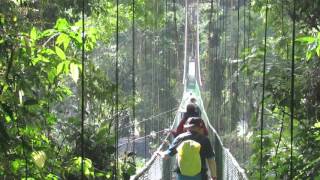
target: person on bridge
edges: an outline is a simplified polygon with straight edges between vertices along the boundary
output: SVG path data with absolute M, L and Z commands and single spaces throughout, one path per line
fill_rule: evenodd
M 197 100 L 195 96 L 192 95 L 192 92 L 190 95 L 190 103 L 193 103 L 195 106 L 195 111 L 197 115 L 197 117 L 201 117 L 201 110 L 198 104 L 197 105 Z
M 207 162 L 208 164 L 211 176 L 211 180 L 216 180 L 217 178 L 216 169 L 215 154 L 208 137 L 202 135 L 203 120 L 199 117 L 192 117 L 187 120 L 187 122 L 184 126 L 187 130 L 187 132 L 181 134 L 174 139 L 168 150 L 164 151 L 159 151 L 158 154 L 165 160 L 177 154 L 177 167 L 175 170 L 177 174 L 177 180 L 208 180 L 207 169 Z
M 182 118 L 178 125 L 177 129 L 173 130 L 171 130 L 172 135 L 175 137 L 176 137 L 182 133 L 186 132 L 186 129 L 185 131 L 184 126 L 188 118 L 193 117 L 199 117 L 199 115 L 196 111 L 196 105 L 193 103 L 191 103 L 187 105 L 186 109 L 186 113 L 184 113 Z M 208 135 L 208 131 L 205 125 L 202 128 L 202 134 L 206 136 Z

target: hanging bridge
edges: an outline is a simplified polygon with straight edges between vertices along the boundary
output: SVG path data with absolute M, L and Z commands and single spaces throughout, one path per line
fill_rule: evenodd
M 319 76 L 318 64 L 320 32 L 314 30 L 320 0 L 304 4 L 314 12 L 309 16 L 309 9 L 303 6 L 296 9 L 297 0 L 286 1 L 222 0 L 128 0 L 64 1 L 4 0 L 0 10 L 0 52 L 0 119 L 0 179 L 78 179 L 171 180 L 176 178 L 175 168 L 176 159 L 163 160 L 158 154 L 168 148 L 173 140 L 172 131 L 176 129 L 184 114 L 191 98 L 195 98 L 208 131 L 208 137 L 214 149 L 218 180 L 277 179 L 317 179 L 320 159 L 314 146 L 319 134 L 312 132 L 319 129 L 318 102 L 313 100 L 317 95 L 317 84 L 312 81 Z M 295 96 L 295 74 L 299 76 L 298 83 L 299 91 Z M 268 12 L 272 6 L 271 19 L 268 26 Z M 296 39 L 296 18 L 300 29 Z M 295 53 L 295 42 L 299 42 L 298 53 Z M 309 18 L 310 22 L 304 24 L 300 22 Z M 295 68 L 295 58 L 301 60 Z M 296 162 L 303 162 L 296 168 Z M 308 46 L 307 53 L 302 52 Z M 311 135 L 305 138 L 300 135 Z M 299 152 L 309 146 L 306 151 Z M 273 51 L 267 54 L 269 48 Z M 311 84 L 310 88 L 303 88 Z
M 144 127 L 145 134 L 141 137 L 133 138 L 124 135 L 118 143 L 118 150 L 121 154 L 125 153 L 128 149 L 133 149 L 137 155 L 144 156 L 146 159 L 142 168 L 138 169 L 135 175 L 131 176 L 131 179 L 169 180 L 175 178 L 174 169 L 175 159 L 163 160 L 157 155 L 157 151 L 163 150 L 167 148 L 173 139 L 170 133 L 170 130 L 175 129 L 181 119 L 188 103 L 190 103 L 190 96 L 195 97 L 201 110 L 201 116 L 208 128 L 209 134 L 208 136 L 214 148 L 217 167 L 217 175 L 219 180 L 235 179 L 244 180 L 248 179 L 243 168 L 242 169 L 237 161 L 228 149 L 224 145 L 220 137 L 207 115 L 201 95 L 201 84 L 202 86 L 201 75 L 199 49 L 199 0 L 193 1 L 185 1 L 185 15 L 184 50 L 183 93 L 179 107 L 174 109 L 135 123 L 132 125 L 123 126 L 120 130 L 132 128 L 134 126 Z M 147 121 L 152 124 L 149 130 L 150 134 L 147 135 L 146 124 Z

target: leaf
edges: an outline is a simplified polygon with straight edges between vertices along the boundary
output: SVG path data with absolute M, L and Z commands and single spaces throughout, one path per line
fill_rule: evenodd
M 309 43 L 313 43 L 315 40 L 315 38 L 311 36 L 305 36 L 303 37 L 297 38 L 296 41 L 300 42 Z
M 73 63 L 72 64 L 71 62 L 70 67 L 71 76 L 74 82 L 77 83 L 77 82 L 79 78 L 79 69 L 77 64 Z
M 316 49 L 316 52 L 319 57 L 320 57 L 320 43 Z
M 32 42 L 36 41 L 37 37 L 37 29 L 34 27 L 33 27 L 30 33 L 30 37 L 31 41 L 34 41 Z
M 41 37 L 45 37 L 52 36 L 55 32 L 56 34 L 56 30 L 52 29 L 48 29 L 44 31 L 43 31 L 40 36 Z
M 69 24 L 66 19 L 60 19 L 62 18 L 58 19 L 56 23 L 55 28 L 60 31 L 65 30 L 69 28 Z
M 45 180 L 58 180 L 59 178 L 59 177 L 55 175 L 50 173 L 51 174 L 48 174 L 45 178 Z
M 307 51 L 306 56 L 307 60 L 310 60 L 312 58 L 313 54 L 313 52 L 311 51 Z
M 5 22 L 5 17 L 1 12 L 0 14 L 0 24 L 4 24 Z
M 48 79 L 50 83 L 54 83 L 54 80 L 56 76 L 56 69 L 54 68 L 52 69 L 50 69 L 52 70 L 48 72 Z
M 57 46 L 55 46 L 55 51 L 57 55 L 58 55 L 60 59 L 65 60 L 66 60 L 66 56 L 63 50 Z
M 71 39 L 70 38 L 69 36 L 64 33 L 61 33 L 58 37 L 56 41 L 56 44 L 59 45 L 63 45 L 64 49 L 65 50 L 66 50 L 69 44 Z
M 11 117 L 8 115 L 5 116 L 6 123 L 10 123 L 11 121 Z
M 314 124 L 314 128 L 320 128 L 320 122 L 318 122 Z
M 46 160 L 46 155 L 44 151 L 36 151 L 31 154 L 33 162 L 35 163 L 37 167 L 42 168 L 43 168 Z
M 19 159 L 15 159 L 15 160 L 11 162 L 11 170 L 16 174 L 20 168 L 24 166 L 24 161 Z
M 62 62 L 58 64 L 57 68 L 57 72 L 56 72 L 58 75 L 63 72 L 65 66 L 65 62 Z
M 39 62 L 49 62 L 51 61 L 47 58 L 39 54 L 37 57 L 31 59 L 32 63 L 35 65 Z
M 56 124 L 57 120 L 57 117 L 53 114 L 51 113 L 47 115 L 46 118 L 47 122 L 50 126 Z
M 19 104 L 22 105 L 23 104 L 23 100 L 24 92 L 23 90 L 19 90 Z
M 41 52 L 42 54 L 47 55 L 52 55 L 56 54 L 55 51 L 51 50 L 53 49 L 46 48 L 44 49 L 42 49 Z

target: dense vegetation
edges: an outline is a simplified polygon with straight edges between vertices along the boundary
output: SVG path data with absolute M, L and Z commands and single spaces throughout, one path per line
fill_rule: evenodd
M 263 160 L 260 159 L 260 136 L 261 102 L 263 66 L 266 0 L 229 0 L 211 1 L 201 1 L 200 41 L 202 78 L 204 83 L 202 91 L 208 115 L 224 141 L 253 180 L 259 177 L 259 163 L 263 162 L 264 176 L 274 179 L 287 179 L 290 173 L 290 122 L 291 88 L 292 19 L 296 17 L 295 75 L 293 163 L 293 176 L 297 179 L 308 177 L 319 178 L 320 158 L 320 122 L 318 116 L 320 112 L 320 60 L 320 1 L 296 1 L 297 12 L 293 12 L 293 0 L 269 0 L 266 59 L 266 71 L 263 146 Z M 82 1 L 46 0 L 2 0 L 0 8 L 0 177 L 7 179 L 78 179 L 81 174 L 81 117 L 82 27 Z M 129 124 L 134 124 L 147 117 L 175 108 L 181 98 L 182 88 L 184 33 L 184 1 L 136 0 L 133 7 L 132 1 L 120 0 L 118 20 L 117 15 L 116 1 L 92 0 L 85 3 L 85 77 L 84 81 L 85 119 L 84 139 L 85 165 L 84 175 L 88 178 L 112 179 L 114 172 L 116 152 L 115 127 L 116 116 L 120 118 L 119 127 Z M 137 136 L 152 133 L 152 124 L 144 124 L 151 127 L 143 129 L 137 126 L 131 129 L 121 130 L 120 137 Z M 119 179 L 123 172 L 134 173 L 134 168 L 120 161 Z M 116 81 L 116 63 L 119 67 L 119 82 Z M 119 39 L 118 57 L 116 56 L 117 34 Z M 116 27 L 119 22 L 118 33 Z
M 293 11 L 293 1 L 268 1 L 252 0 L 250 1 L 220 1 L 218 5 L 213 5 L 213 12 L 207 16 L 212 19 L 208 26 L 213 32 L 213 36 L 209 37 L 209 52 L 204 56 L 208 56 L 208 78 L 213 84 L 208 89 L 211 93 L 207 96 L 208 110 L 212 109 L 212 120 L 223 138 L 225 143 L 241 163 L 246 167 L 248 175 L 253 179 L 258 179 L 260 174 L 259 164 L 262 163 L 263 169 L 262 175 L 271 179 L 288 179 L 290 174 L 290 147 L 291 136 L 290 132 L 291 82 L 291 74 L 293 17 L 296 16 L 295 63 L 294 108 L 293 141 L 293 177 L 299 179 L 308 177 L 318 179 L 319 175 L 319 121 L 318 116 L 319 110 L 319 64 L 320 46 L 319 42 L 320 32 L 319 15 L 320 1 L 296 1 L 296 12 Z M 261 141 L 260 132 L 263 66 L 266 12 L 268 6 L 266 44 L 266 75 L 264 100 L 263 160 L 260 159 Z

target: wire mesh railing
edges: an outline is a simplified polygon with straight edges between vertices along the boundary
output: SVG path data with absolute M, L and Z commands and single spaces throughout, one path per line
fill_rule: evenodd
M 201 111 L 202 111 L 202 118 L 205 122 L 209 130 L 209 134 L 208 136 L 210 140 L 214 147 L 217 166 L 217 176 L 219 180 L 246 180 L 248 179 L 243 168 L 242 169 L 236 160 L 227 148 L 224 147 L 220 137 L 215 129 L 211 124 L 203 105 L 203 102 L 200 94 L 200 90 L 198 85 L 196 85 L 196 88 L 192 91 L 197 97 Z
M 151 157 L 153 152 L 155 152 L 158 146 L 164 141 L 170 127 L 174 119 L 174 117 L 177 107 L 172 109 L 155 115 L 153 115 L 146 119 L 138 120 L 133 121 L 129 116 L 125 116 L 125 118 L 121 118 L 120 123 L 124 126 L 119 129 L 118 152 L 120 155 L 125 154 L 129 152 L 134 152 L 138 158 L 142 161 Z
M 163 150 L 164 148 L 168 147 L 170 138 L 170 133 L 166 132 L 160 139 L 161 139 L 158 143 L 158 144 L 157 148 L 152 150 L 154 152 L 150 153 L 153 155 L 150 158 L 141 169 L 137 171 L 135 175 L 130 178 L 134 180 L 139 179 L 151 179 L 155 180 L 164 178 L 163 177 L 163 167 L 168 167 L 168 165 L 173 163 L 164 162 L 164 164 L 162 160 L 157 154 L 157 151 Z M 161 131 L 165 131 L 173 129 L 176 125 L 178 121 L 179 117 L 179 113 L 176 113 L 176 115 L 173 121 L 169 121 L 172 123 L 167 123 L 172 126 Z

